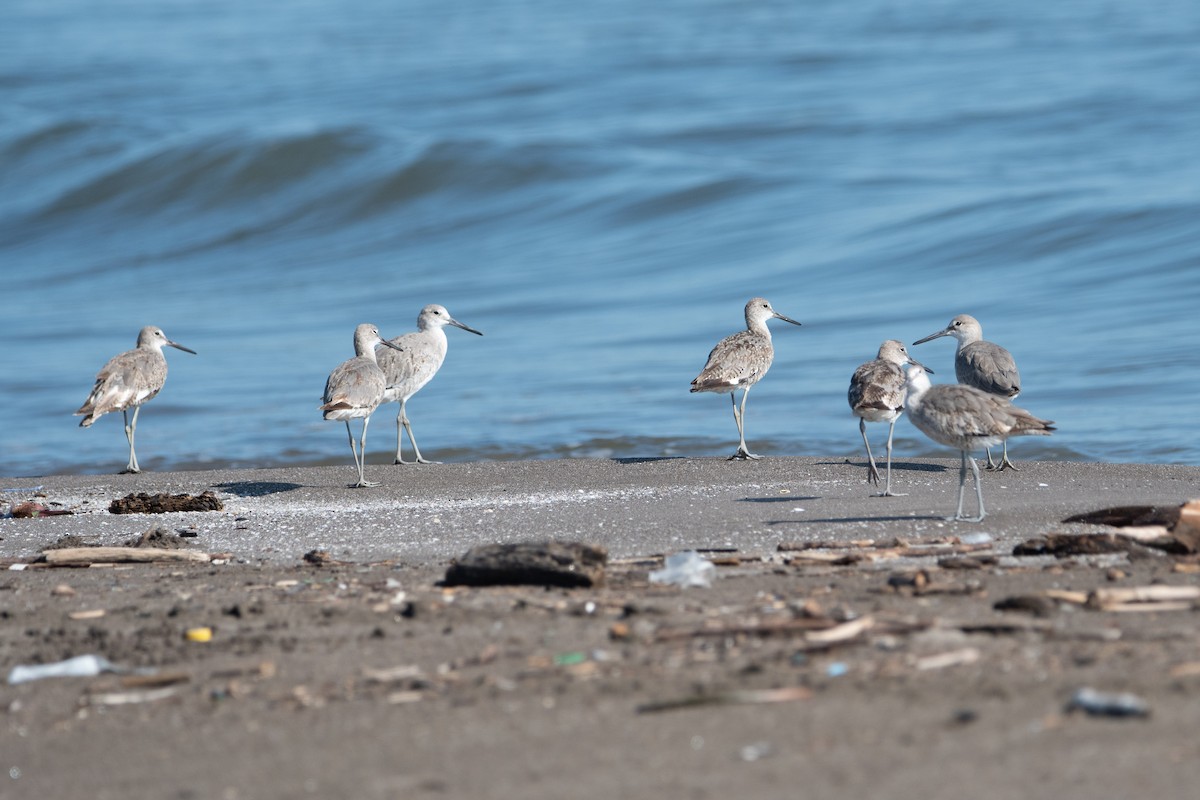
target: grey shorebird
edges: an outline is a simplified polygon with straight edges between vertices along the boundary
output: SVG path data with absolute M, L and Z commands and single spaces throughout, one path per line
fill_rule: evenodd
M 852 376 L 848 392 L 848 401 L 852 411 L 860 419 L 859 426 L 868 457 L 868 482 L 878 485 L 880 478 L 871 450 L 866 432 L 866 422 L 888 422 L 886 481 L 883 492 L 872 495 L 881 497 L 904 496 L 891 491 L 891 470 L 893 435 L 896 421 L 903 413 L 906 393 L 904 365 L 909 364 L 925 367 L 910 356 L 903 343 L 898 340 L 886 340 L 879 348 L 877 358 L 858 367 Z
M 123 473 L 137 473 L 141 471 L 135 454 L 135 434 L 140 406 L 157 395 L 165 383 L 168 367 L 162 348 L 167 345 L 192 354 L 196 351 L 168 339 L 160 327 L 146 326 L 140 330 L 135 348 L 121 353 L 109 360 L 97 375 L 94 386 L 86 401 L 73 415 L 84 415 L 79 427 L 89 427 L 103 414 L 121 410 L 125 421 L 125 432 L 129 446 L 129 461 Z M 128 408 L 133 408 L 132 421 L 129 417 Z
M 405 464 L 402 455 L 403 433 L 406 431 L 415 453 L 415 463 L 427 464 L 436 463 L 422 458 L 406 413 L 406 402 L 430 381 L 441 367 L 447 354 L 448 341 L 443 327 L 450 325 L 481 336 L 481 332 L 455 320 L 443 305 L 431 304 L 422 308 L 417 320 L 417 331 L 392 339 L 391 343 L 399 346 L 400 350 L 386 350 L 379 353 L 379 363 L 385 374 L 387 382 L 383 403 L 399 402 L 400 406 L 397 418 L 397 441 L 394 464 Z
M 907 392 L 906 409 L 909 418 L 916 427 L 936 442 L 960 450 L 961 462 L 957 509 L 950 521 L 981 521 L 985 515 L 979 472 L 971 451 L 979 447 L 995 446 L 1013 436 L 1028 435 L 1048 435 L 1055 430 L 1052 421 L 1043 420 L 999 397 L 962 384 L 931 385 L 925 369 L 917 365 L 909 365 L 906 381 Z M 968 462 L 974 477 L 979 512 L 976 517 L 963 517 L 964 493 Z
M 733 413 L 739 433 L 739 447 L 729 460 L 762 458 L 748 451 L 744 434 L 744 411 L 749 390 L 766 374 L 772 364 L 774 353 L 771 335 L 766 323 L 773 318 L 799 326 L 800 323 L 775 311 L 766 299 L 756 296 L 745 305 L 746 330 L 731 335 L 722 340 L 711 350 L 704 368 L 691 383 L 691 392 L 729 393 L 733 404 Z M 739 387 L 742 391 L 740 409 L 734 395 Z
M 383 339 L 374 325 L 365 323 L 357 326 L 354 335 L 355 357 L 340 364 L 328 377 L 321 407 L 324 419 L 345 421 L 359 481 L 350 488 L 361 488 L 378 485 L 366 481 L 364 472 L 365 460 L 365 437 L 370 416 L 382 401 L 386 385 L 386 378 L 378 363 L 375 348 L 380 345 L 399 350 L 399 346 Z M 356 449 L 350 419 L 363 418 L 362 432 Z
M 984 340 L 980 323 L 970 315 L 962 314 L 953 318 L 946 328 L 916 341 L 914 346 L 945 336 L 953 336 L 957 341 L 955 360 L 956 379 L 960 383 L 1011 401 L 1021 393 L 1021 383 L 1019 373 L 1013 357 L 1009 351 L 994 343 Z M 1007 456 L 1007 442 L 1004 442 L 1001 463 L 994 464 L 989 448 L 987 452 L 987 469 L 1000 471 L 1008 468 L 1017 469 Z

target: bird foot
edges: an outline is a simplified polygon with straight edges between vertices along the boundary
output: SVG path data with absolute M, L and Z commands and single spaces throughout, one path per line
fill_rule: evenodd
M 1006 469 L 1010 469 L 1014 471 L 1019 471 L 1012 462 L 1005 458 L 998 464 L 990 464 L 985 466 L 985 469 L 989 471 L 1000 472 Z
M 869 484 L 878 485 L 880 481 L 880 476 L 877 469 L 873 467 L 868 467 L 868 475 L 867 479 Z
M 981 514 L 975 517 L 971 517 L 956 515 L 944 518 L 945 521 L 952 522 L 960 521 L 977 523 L 983 520 L 985 515 Z
M 748 452 L 747 450 L 740 449 L 726 460 L 760 460 L 762 456 Z
M 870 496 L 875 497 L 903 497 L 908 496 L 907 493 L 899 493 L 888 491 L 883 492 L 875 493 Z
M 128 466 L 117 474 L 140 474 L 141 472 L 140 468 Z
M 357 483 L 349 485 L 348 488 L 369 488 L 376 487 L 380 485 L 378 482 L 362 481 L 357 482 Z

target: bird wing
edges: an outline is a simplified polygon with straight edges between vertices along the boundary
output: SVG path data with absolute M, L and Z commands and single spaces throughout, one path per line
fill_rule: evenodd
M 848 401 L 851 408 L 856 410 L 875 409 L 886 411 L 896 411 L 903 407 L 905 391 L 904 387 L 905 377 L 903 371 L 899 366 L 885 360 L 875 360 L 860 365 L 852 377 L 848 392 Z
M 356 357 L 341 364 L 331 373 L 326 383 L 321 410 L 333 410 L 368 407 L 373 407 L 378 405 L 385 387 L 385 380 L 382 372 L 373 361 L 364 357 Z
M 381 346 L 377 352 L 379 364 L 386 377 L 386 384 L 390 394 L 392 389 L 397 389 L 395 400 L 400 399 L 400 395 L 410 396 L 430 381 L 440 368 L 445 358 L 445 351 L 430 345 L 430 340 L 417 333 L 411 333 L 391 340 L 404 349 L 400 351 Z
M 156 396 L 165 381 L 166 373 L 165 359 L 153 352 L 136 349 L 119 354 L 108 361 L 98 373 L 93 387 L 86 401 L 75 414 L 86 414 L 99 409 L 103 413 L 120 410 L 143 403 Z
M 1005 349 L 990 342 L 982 341 L 964 346 L 958 354 L 955 361 L 957 378 L 959 382 L 992 394 L 1010 398 L 1016 397 L 1020 392 L 1021 387 L 1019 373 L 1012 355 Z
M 693 391 L 700 391 L 751 385 L 761 379 L 772 365 L 773 353 L 770 343 L 751 331 L 741 331 L 724 339 L 713 348 L 702 371 L 692 382 Z

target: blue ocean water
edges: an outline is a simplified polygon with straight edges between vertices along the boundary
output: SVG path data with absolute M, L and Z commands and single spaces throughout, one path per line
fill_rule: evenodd
M 1200 47 L 1200 5 L 1190 0 L 1032 2 L 761 0 L 611 0 L 583 5 L 541 0 L 291 0 L 7 0 L 0 8 L 0 475 L 116 471 L 127 457 L 119 414 L 81 431 L 74 416 L 100 366 L 152 323 L 199 355 L 167 349 L 171 377 L 139 418 L 138 459 L 150 469 L 350 462 L 342 424 L 322 422 L 317 407 L 327 373 L 352 353 L 354 325 L 370 320 L 388 337 L 412 330 L 421 306 L 437 301 L 485 337 L 450 329 L 447 365 L 407 408 L 425 456 L 442 460 L 730 454 L 737 440 L 727 397 L 687 392 L 713 343 L 741 327 L 744 301 L 761 294 L 804 327 L 775 323 L 776 364 L 748 401 L 747 438 L 758 453 L 858 457 L 861 441 L 844 399 L 849 376 L 887 337 L 912 342 L 968 312 L 1017 357 L 1025 387 L 1018 404 L 1059 424 L 1055 438 L 1015 441 L 1012 457 L 1200 464 L 1200 443 L 1187 422 L 1200 390 Z M 391 463 L 396 405 L 377 411 L 368 436 L 369 461 Z M 953 380 L 951 339 L 913 349 L 943 380 Z M 896 457 L 948 454 L 901 421 Z

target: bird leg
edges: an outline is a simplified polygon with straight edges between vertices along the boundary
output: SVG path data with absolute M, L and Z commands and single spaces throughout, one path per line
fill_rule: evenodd
M 865 419 L 860 418 L 860 422 L 859 426 L 868 457 L 868 482 L 874 485 L 878 484 L 880 478 L 871 450 L 866 432 L 866 424 Z
M 947 518 L 947 521 L 960 521 L 979 522 L 983 520 L 985 515 L 980 477 L 978 467 L 974 459 L 965 450 L 960 452 L 961 457 L 960 480 L 957 509 L 954 516 Z M 965 484 L 968 462 L 973 473 L 976 491 L 979 514 L 975 517 L 964 517 L 963 512 L 963 507 Z
M 887 497 L 900 496 L 905 496 L 905 494 L 892 492 L 890 487 L 891 477 L 891 468 L 894 428 L 896 420 L 894 419 L 890 421 L 889 432 L 886 447 L 887 455 L 886 478 L 885 488 L 883 492 L 877 496 Z M 878 475 L 876 471 L 876 485 L 878 481 Z
M 740 410 L 737 404 L 735 397 L 735 392 L 730 394 L 733 407 L 733 411 L 739 434 L 739 446 L 737 452 L 727 460 L 756 460 L 761 458 L 761 456 L 750 453 L 745 442 L 744 431 L 744 413 L 746 401 L 748 395 L 749 387 L 743 390 L 741 405 Z
M 985 469 L 997 471 L 1002 471 L 1006 469 L 1011 469 L 1014 471 L 1019 471 L 1009 459 L 1007 455 L 1007 439 L 1003 444 L 1003 450 L 1002 457 L 999 463 L 993 466 L 989 451 L 988 455 L 989 462 Z
M 397 465 L 409 463 L 405 461 L 402 456 L 402 447 L 404 426 L 408 423 L 405 413 L 405 404 L 403 398 L 400 403 L 400 409 L 396 418 L 396 450 L 394 462 Z
M 140 410 L 140 406 L 134 406 L 132 422 L 130 421 L 127 409 L 123 410 L 123 415 L 125 423 L 125 432 L 130 448 L 130 454 L 128 463 L 126 469 L 120 474 L 135 474 L 141 471 L 136 458 L 135 447 L 135 434 L 138 414 Z
M 364 472 L 365 466 L 365 436 L 370 417 L 363 417 L 363 426 L 361 435 L 356 450 L 356 445 L 351 427 L 350 420 L 346 419 L 346 424 L 351 447 L 359 477 L 358 482 L 349 488 L 364 488 L 376 486 L 379 484 L 366 481 Z
M 397 417 L 397 448 L 395 464 L 415 463 L 424 464 L 433 464 L 442 463 L 424 459 L 421 455 L 413 434 L 412 428 L 405 412 L 406 400 L 402 399 L 400 405 L 400 411 Z M 413 447 L 416 457 L 415 462 L 405 462 L 402 457 L 401 452 L 402 430 L 407 432 L 408 437 Z

